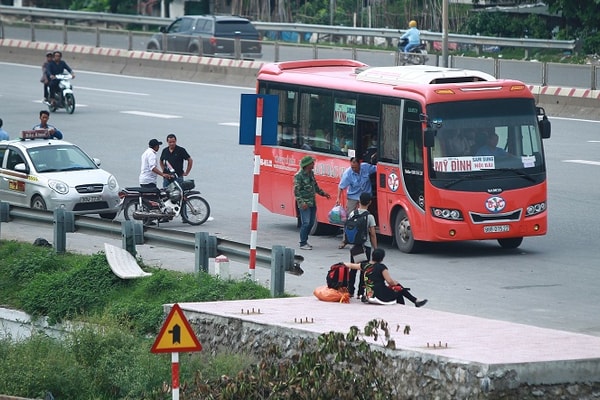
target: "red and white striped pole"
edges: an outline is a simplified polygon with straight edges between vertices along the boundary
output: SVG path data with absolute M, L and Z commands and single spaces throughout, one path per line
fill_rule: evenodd
M 256 119 L 256 128 L 254 154 L 254 171 L 252 208 L 251 227 L 250 249 L 249 270 L 250 276 L 253 281 L 255 277 L 256 259 L 257 232 L 258 224 L 258 207 L 259 191 L 260 157 L 260 153 L 262 138 L 261 139 L 262 131 L 263 107 L 263 98 L 259 97 L 257 98 Z
M 172 352 L 171 355 L 172 355 L 171 360 L 172 363 L 171 367 L 172 371 L 172 400 L 179 400 L 179 361 L 178 352 Z

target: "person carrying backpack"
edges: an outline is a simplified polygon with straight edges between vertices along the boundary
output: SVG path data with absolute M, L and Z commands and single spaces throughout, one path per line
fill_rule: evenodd
M 343 191 L 346 190 L 346 211 L 348 215 L 358 207 L 360 194 L 365 192 L 371 194 L 372 192 L 372 186 L 370 176 L 376 172 L 376 165 L 372 165 L 365 162 L 361 162 L 357 157 L 350 157 L 350 167 L 346 169 L 343 173 L 338 186 L 338 191 L 336 201 L 336 205 L 341 205 L 342 195 Z M 343 249 L 348 243 L 344 237 L 338 248 Z
M 345 224 L 344 231 L 344 235 L 347 241 L 353 246 L 350 252 L 350 263 L 356 263 L 353 254 L 362 253 L 356 249 L 363 250 L 367 260 L 371 259 L 371 250 L 377 248 L 376 223 L 374 216 L 368 212 L 368 208 L 372 200 L 371 194 L 367 192 L 362 192 L 360 196 L 358 208 L 350 213 Z M 348 280 L 348 290 L 351 297 L 354 295 L 357 270 L 352 268 Z M 364 285 L 362 281 L 362 273 L 359 281 L 358 294 L 359 299 L 364 293 Z
M 410 293 L 410 289 L 403 286 L 394 279 L 392 277 L 387 267 L 383 262 L 385 255 L 385 250 L 377 247 L 372 254 L 372 258 L 370 263 L 343 263 L 352 270 L 363 270 L 363 274 L 365 278 L 365 296 L 362 302 L 367 302 L 369 297 L 375 297 L 380 301 L 385 303 L 395 301 L 399 304 L 405 304 L 405 299 L 407 299 L 417 307 L 422 307 L 429 301 L 426 299 L 420 300 Z

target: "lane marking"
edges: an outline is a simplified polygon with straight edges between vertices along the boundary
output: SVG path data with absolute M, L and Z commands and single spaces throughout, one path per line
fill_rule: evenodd
M 76 104 L 76 108 L 84 107 L 88 107 L 88 105 L 77 103 Z M 37 100 L 32 100 L 32 102 L 40 104 L 45 104 L 43 105 L 47 106 L 43 101 Z
M 239 122 L 226 122 L 224 123 L 219 123 L 219 125 L 224 126 L 228 126 L 239 127 Z
M 154 113 L 139 111 L 120 111 L 120 113 L 134 115 L 149 117 L 159 118 L 166 119 L 174 119 L 183 118 L 180 116 L 164 114 Z
M 600 166 L 600 162 L 598 161 L 580 160 L 563 160 L 563 162 L 574 163 L 590 165 L 593 165 Z
M 115 94 L 122 94 L 140 96 L 148 96 L 151 94 L 145 93 L 133 92 L 116 90 L 106 89 L 96 88 L 77 86 L 78 91 L 79 90 L 84 90 L 101 92 L 105 92 Z

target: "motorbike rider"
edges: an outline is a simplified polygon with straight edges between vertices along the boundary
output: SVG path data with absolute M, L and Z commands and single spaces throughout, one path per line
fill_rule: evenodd
M 46 61 L 43 63 L 42 68 L 42 75 L 40 81 L 43 85 L 43 101 L 41 102 L 45 102 L 49 100 L 49 82 L 48 78 L 47 69 L 48 65 L 53 62 L 53 53 L 51 52 L 47 52 L 46 55 Z
M 48 124 L 48 121 L 50 117 L 50 113 L 46 110 L 40 110 L 39 115 L 40 123 L 36 125 L 32 128 L 34 130 L 47 129 L 49 134 L 50 134 L 49 138 L 53 139 L 57 139 L 59 140 L 63 139 L 63 135 L 61 131 L 56 128 L 52 125 Z
M 73 71 L 66 62 L 62 60 L 62 52 L 58 51 L 53 51 L 53 61 L 49 63 L 46 69 L 46 72 L 49 84 L 51 104 L 54 106 L 56 102 L 55 100 L 55 96 L 60 80 L 56 78 L 56 75 L 61 74 L 66 70 L 72 75 L 72 79 L 76 77 Z
M 400 42 L 405 39 L 407 40 L 407 44 L 404 46 L 403 51 L 405 53 L 409 53 L 413 49 L 420 45 L 420 32 L 417 28 L 417 23 L 414 19 L 409 22 L 409 28 L 400 38 Z

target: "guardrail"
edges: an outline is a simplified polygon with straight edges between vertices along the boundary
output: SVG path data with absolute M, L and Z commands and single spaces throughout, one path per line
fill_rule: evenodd
M 194 269 L 196 273 L 200 271 L 208 272 L 209 264 L 209 259 L 221 254 L 226 256 L 231 260 L 244 263 L 248 263 L 250 255 L 249 245 L 212 236 L 205 232 L 198 232 L 194 233 L 160 229 L 151 227 L 144 227 L 140 222 L 132 221 L 119 222 L 78 215 L 63 209 L 57 209 L 53 211 L 38 210 L 14 206 L 0 201 L 0 224 L 15 221 L 33 221 L 37 223 L 53 226 L 54 236 L 53 249 L 58 253 L 64 253 L 66 249 L 66 233 L 86 233 L 111 237 L 122 235 L 122 247 L 135 256 L 136 252 L 135 245 L 152 244 L 158 246 L 178 249 L 184 251 L 195 251 L 195 258 Z M 275 245 L 272 249 L 257 247 L 256 252 L 256 265 L 262 267 L 271 269 L 271 293 L 274 297 L 281 296 L 284 292 L 284 272 L 290 273 L 294 275 L 302 275 L 303 271 L 300 266 L 304 258 L 295 254 L 294 250 L 283 246 Z
M 138 24 L 142 25 L 159 26 L 168 25 L 173 19 L 156 17 L 124 14 L 115 14 L 96 12 L 87 12 L 26 7 L 0 6 L 0 14 L 18 16 L 27 19 L 31 22 L 35 19 L 50 19 L 63 20 L 65 25 L 69 21 L 91 21 L 107 23 Z M 398 29 L 368 28 L 360 28 L 341 26 L 263 22 L 253 21 L 253 25 L 260 31 L 311 33 L 316 33 L 320 35 L 330 35 L 362 37 L 382 37 L 388 39 L 397 39 L 399 35 Z M 449 42 L 468 44 L 479 46 L 500 46 L 519 47 L 531 49 L 537 48 L 574 50 L 576 46 L 576 41 L 549 40 L 522 38 L 507 38 L 483 36 L 471 36 L 449 33 L 448 38 Z M 421 39 L 425 41 L 442 41 L 442 33 L 421 30 Z M 0 37 L 3 37 L 1 30 Z

